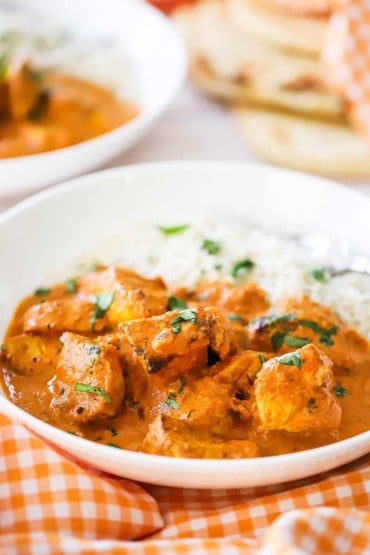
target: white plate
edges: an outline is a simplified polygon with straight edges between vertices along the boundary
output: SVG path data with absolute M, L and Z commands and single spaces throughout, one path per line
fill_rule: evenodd
M 182 42 L 169 19 L 142 0 L 84 0 L 61 2 L 46 0 L 17 0 L 15 4 L 42 14 L 51 20 L 60 23 L 60 27 L 70 29 L 77 35 L 81 33 L 94 36 L 99 35 L 112 37 L 122 49 L 122 55 L 127 59 L 135 79 L 141 111 L 138 117 L 110 132 L 88 141 L 68 147 L 45 153 L 6 159 L 0 159 L 0 196 L 9 196 L 29 192 L 98 167 L 127 149 L 142 136 L 165 109 L 177 93 L 183 83 L 186 67 L 186 56 Z M 125 68 L 123 68 L 123 78 L 125 78 Z
M 187 162 L 132 166 L 102 172 L 79 178 L 30 198 L 0 217 L 0 334 L 3 335 L 16 303 L 37 286 L 44 284 L 52 268 L 62 268 L 75 260 L 78 253 L 92 249 L 102 230 L 105 235 L 120 221 L 161 221 L 171 213 L 174 222 L 183 221 L 199 207 L 213 212 L 221 210 L 243 215 L 255 221 L 268 220 L 272 226 L 292 232 L 308 230 L 333 234 L 346 239 L 359 250 L 370 254 L 370 200 L 366 197 L 320 178 L 273 168 L 244 164 Z M 264 485 L 297 479 L 330 469 L 355 459 L 370 451 L 370 431 L 335 444 L 298 453 L 271 457 L 239 460 L 215 460 L 175 459 L 115 449 L 75 437 L 52 427 L 26 413 L 1 396 L 0 408 L 44 437 L 90 465 L 117 475 L 145 482 L 175 486 L 203 488 L 230 488 Z

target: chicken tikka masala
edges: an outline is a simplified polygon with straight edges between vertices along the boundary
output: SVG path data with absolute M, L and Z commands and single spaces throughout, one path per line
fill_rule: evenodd
M 72 145 L 98 136 L 112 130 L 137 116 L 139 112 L 138 107 L 132 103 L 119 100 L 113 91 L 80 77 L 63 74 L 53 70 L 38 70 L 28 62 L 19 64 L 15 67 L 0 56 L 0 158 L 13 157 L 40 153 Z
M 240 285 L 225 281 L 203 282 L 192 288 L 178 287 L 170 292 L 161 278 L 148 279 L 123 267 L 102 267 L 49 289 L 41 288 L 21 302 L 14 315 L 1 349 L 3 387 L 12 402 L 37 417 L 68 432 L 113 447 L 177 457 L 222 458 L 243 458 L 294 452 L 335 442 L 370 429 L 370 352 L 368 340 L 346 324 L 329 308 L 316 303 L 307 296 L 285 298 L 271 307 L 264 291 L 251 281 Z

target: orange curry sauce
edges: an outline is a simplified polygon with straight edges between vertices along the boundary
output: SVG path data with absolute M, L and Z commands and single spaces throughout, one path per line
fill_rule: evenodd
M 103 444 L 162 455 L 209 458 L 251 457 L 294 452 L 335 442 L 370 429 L 370 342 L 339 319 L 331 309 L 314 302 L 306 296 L 282 300 L 271 307 L 263 290 L 250 281 L 240 286 L 225 282 L 204 282 L 191 289 L 181 287 L 169 292 L 161 278 L 147 279 L 123 268 L 101 267 L 94 271 L 48 289 L 40 289 L 20 303 L 10 324 L 1 349 L 2 385 L 9 399 L 24 410 L 61 429 Z
M 82 78 L 60 74 L 53 71 L 37 71 L 28 64 L 24 64 L 15 71 L 5 68 L 0 73 L 0 158 L 5 158 L 40 153 L 72 145 L 98 136 L 112 130 L 134 118 L 139 112 L 137 105 L 118 99 L 112 91 Z

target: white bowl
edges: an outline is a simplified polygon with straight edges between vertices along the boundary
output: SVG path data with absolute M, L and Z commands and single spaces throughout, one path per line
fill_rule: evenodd
M 28 192 L 87 171 L 103 164 L 128 148 L 142 136 L 165 109 L 177 93 L 184 79 L 186 68 L 186 57 L 183 45 L 176 31 L 169 20 L 158 11 L 142 0 L 83 0 L 63 2 L 51 2 L 47 0 L 17 0 L 16 4 L 43 14 L 47 18 L 57 21 L 61 28 L 67 28 L 76 34 L 99 35 L 113 37 L 119 44 L 133 71 L 137 88 L 141 113 L 133 120 L 108 133 L 76 145 L 44 153 L 0 160 L 0 196 L 10 196 Z
M 37 286 L 48 284 L 50 269 L 66 267 L 83 251 L 94 251 L 94 243 L 102 232 L 107 236 L 119 221 L 167 221 L 170 212 L 174 222 L 183 221 L 199 207 L 213 212 L 222 210 L 245 216 L 255 221 L 267 221 L 276 228 L 292 232 L 313 230 L 319 233 L 330 233 L 347 240 L 365 253 L 370 254 L 370 199 L 321 178 L 263 166 L 227 163 L 177 162 L 131 166 L 102 172 L 79 178 L 34 196 L 0 217 L 0 335 L 4 334 L 7 324 L 18 301 Z M 287 455 L 241 460 L 206 460 L 169 458 L 115 449 L 79 438 L 52 427 L 21 410 L 0 394 L 0 409 L 61 448 L 92 466 L 126 478 L 172 486 L 204 488 L 231 488 L 269 484 L 297 479 L 330 469 L 355 459 L 370 451 L 370 431 L 328 446 Z

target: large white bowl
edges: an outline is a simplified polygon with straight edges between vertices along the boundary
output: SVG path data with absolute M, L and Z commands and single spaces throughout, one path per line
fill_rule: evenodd
M 254 221 L 266 221 L 277 229 L 291 232 L 312 231 L 332 234 L 346 239 L 360 250 L 370 254 L 370 199 L 323 179 L 279 169 L 253 165 L 225 163 L 179 162 L 130 166 L 81 177 L 30 198 L 0 217 L 0 334 L 3 335 L 16 303 L 37 286 L 46 284 L 51 269 L 66 266 L 85 250 L 94 251 L 94 243 L 102 233 L 107 236 L 120 221 L 167 221 L 170 213 L 174 222 L 183 221 L 196 210 L 226 211 L 250 218 Z M 370 452 L 370 432 L 327 446 L 294 454 L 243 460 L 210 460 L 176 459 L 115 449 L 75 437 L 50 426 L 24 412 L 0 395 L 0 408 L 45 438 L 89 464 L 117 475 L 141 481 L 174 486 L 205 488 L 232 488 L 276 483 L 305 477 L 340 465 Z
M 133 120 L 108 133 L 76 145 L 44 153 L 0 160 L 0 196 L 9 196 L 29 192 L 98 167 L 125 150 L 143 135 L 173 99 L 183 82 L 186 68 L 186 57 L 183 45 L 177 33 L 169 20 L 158 11 L 142 0 L 70 0 L 63 2 L 44 0 L 17 0 L 16 4 L 43 14 L 52 21 L 59 21 L 61 28 L 66 27 L 76 34 L 112 36 L 118 43 L 134 74 L 141 114 Z M 125 80 L 125 68 L 121 69 Z

